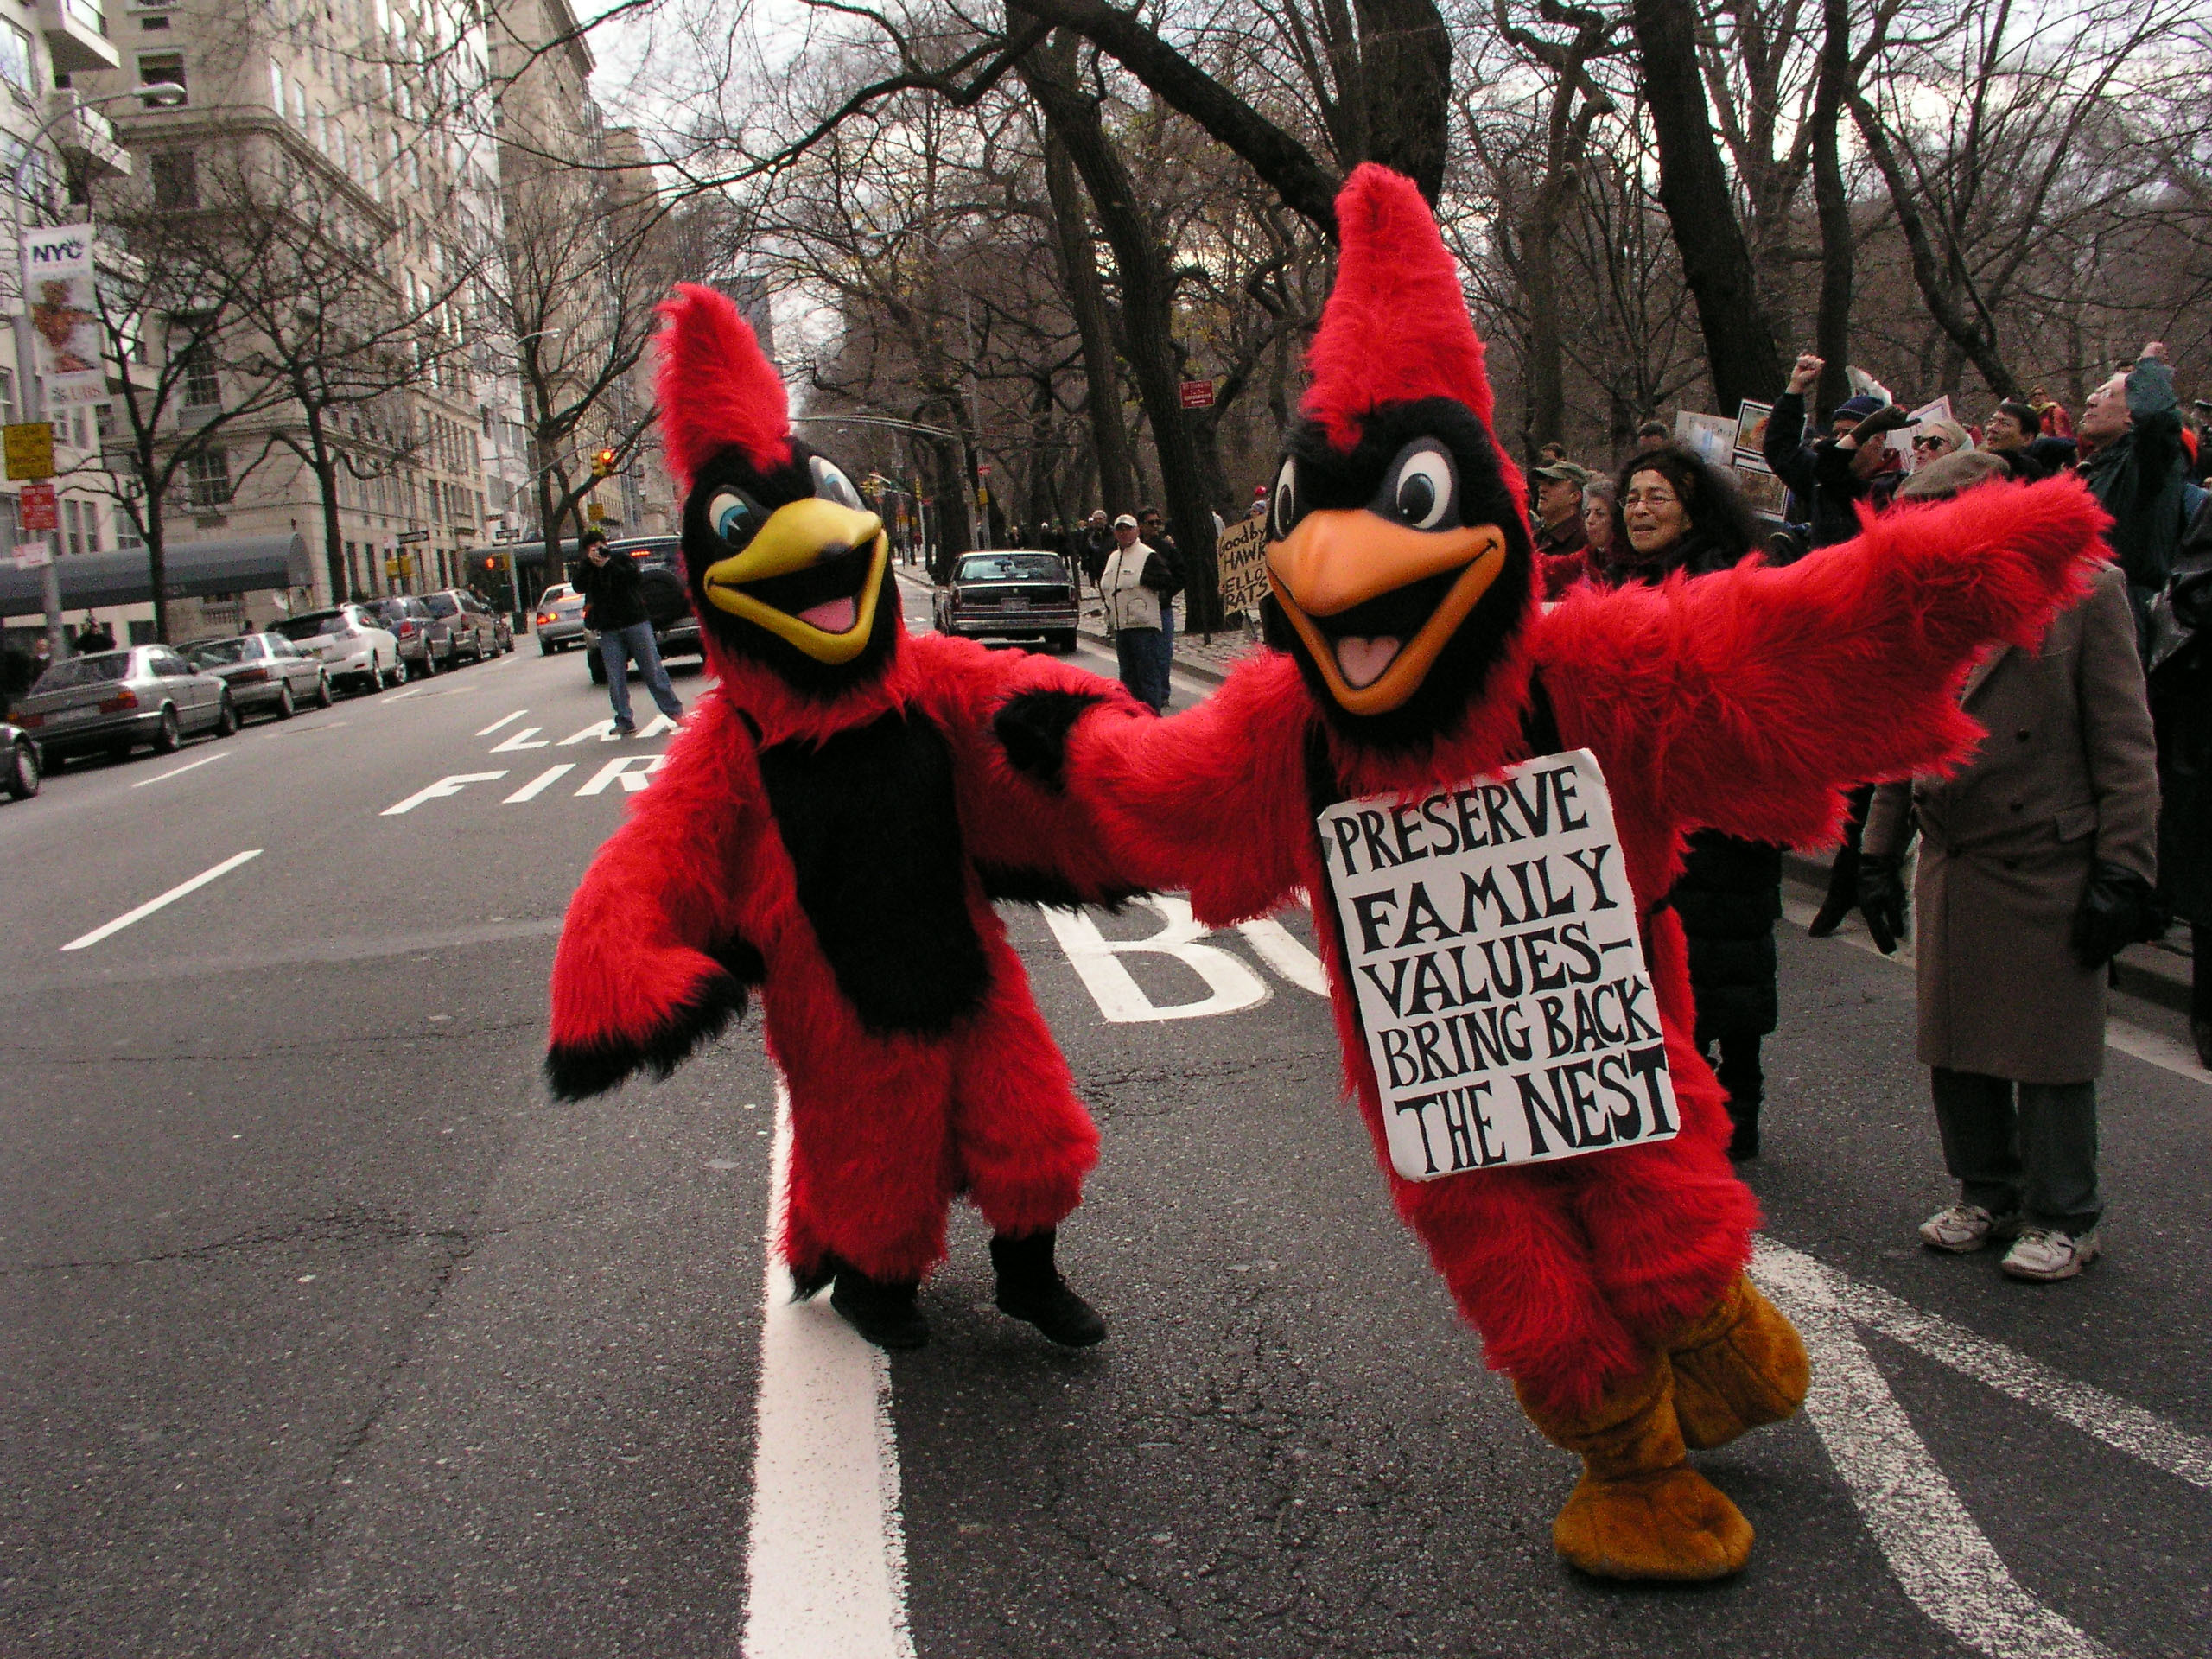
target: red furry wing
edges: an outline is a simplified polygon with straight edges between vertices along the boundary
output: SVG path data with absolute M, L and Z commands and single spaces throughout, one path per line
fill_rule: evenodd
M 1839 787 L 1956 762 L 1983 734 L 1956 706 L 1956 688 L 1980 651 L 1999 641 L 2034 645 L 2056 612 L 2083 591 L 2106 517 L 2078 480 L 2060 478 L 2035 485 L 1986 485 L 1946 503 L 1901 506 L 1865 524 L 1859 537 L 1776 570 L 1749 563 L 1734 570 L 1648 588 L 1573 591 L 1539 624 L 1534 646 L 1569 741 L 1591 746 L 1618 788 L 1630 784 L 1675 826 L 1707 826 L 1752 839 L 1805 845 L 1832 835 L 1840 808 Z
M 764 977 L 760 951 L 736 932 L 733 898 L 747 874 L 747 849 L 765 826 L 746 739 L 721 696 L 702 697 L 650 788 L 638 798 L 627 823 L 603 845 L 571 899 L 553 966 L 548 1077 L 556 1096 L 575 1099 L 608 1089 L 641 1068 L 664 1077 L 689 1052 L 745 1010 L 747 988 Z

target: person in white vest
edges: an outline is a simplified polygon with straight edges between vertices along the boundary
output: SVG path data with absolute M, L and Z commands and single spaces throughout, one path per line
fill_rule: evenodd
M 1098 581 L 1106 625 L 1115 638 L 1120 678 L 1131 694 L 1159 713 L 1165 710 L 1169 696 L 1167 639 L 1162 626 L 1163 597 L 1175 587 L 1175 575 L 1166 559 L 1141 539 L 1136 518 L 1125 512 L 1113 521 L 1116 546 Z

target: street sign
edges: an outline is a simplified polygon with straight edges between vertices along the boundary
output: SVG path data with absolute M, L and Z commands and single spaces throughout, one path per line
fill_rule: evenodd
M 425 543 L 429 540 L 429 533 L 426 529 L 410 531 L 398 533 L 395 538 L 396 544 L 405 545 Z
M 1187 380 L 1180 383 L 1181 407 L 1186 410 L 1200 410 L 1213 407 L 1215 400 L 1214 384 L 1210 380 Z
M 26 571 L 41 568 L 52 563 L 54 556 L 51 544 L 41 541 L 16 544 L 11 551 L 12 561 L 17 571 Z
M 605 519 L 606 511 L 604 505 L 597 501 L 593 501 L 588 505 L 587 512 L 588 519 L 594 524 L 601 523 Z
M 4 441 L 5 475 L 9 480 L 41 480 L 51 478 L 55 473 L 53 423 L 48 422 L 10 423 L 0 429 L 0 439 Z
M 59 529 L 58 503 L 54 487 L 48 482 L 30 482 L 23 485 L 19 498 L 19 528 L 26 532 L 53 531 Z

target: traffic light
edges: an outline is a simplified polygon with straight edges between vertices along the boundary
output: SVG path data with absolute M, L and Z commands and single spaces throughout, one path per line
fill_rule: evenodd
M 617 452 L 613 447 L 601 448 L 594 455 L 593 462 L 593 476 L 597 479 L 604 479 L 613 474 L 616 471 Z
M 492 571 L 497 569 L 498 561 L 495 556 L 486 556 L 483 562 L 484 568 L 487 571 Z

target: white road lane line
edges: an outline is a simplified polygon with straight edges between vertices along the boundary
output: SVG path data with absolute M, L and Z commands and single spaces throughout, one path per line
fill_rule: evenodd
M 2205 1070 L 2190 1047 L 2159 1033 L 2123 1020 L 2107 1017 L 2106 1045 L 2198 1084 L 2212 1089 L 2212 1072 Z M 1834 942 L 1844 944 L 1892 963 L 1910 968 L 1914 960 L 1910 942 L 1901 942 L 1897 952 L 1885 957 L 1856 924 L 1848 924 L 1833 937 Z M 1786 898 L 1783 904 L 1784 919 L 1800 927 L 1808 925 L 1815 915 L 1815 906 Z
M 60 947 L 65 952 L 82 950 L 99 943 L 260 855 L 263 849 L 256 849 L 240 852 L 145 903 Z
M 898 1454 L 889 1410 L 890 1376 L 886 1356 L 845 1325 L 823 1295 L 806 1304 L 793 1303 L 789 1275 L 774 1252 L 786 1204 L 791 1137 L 789 1099 L 779 1084 L 752 1508 L 747 1545 L 747 1604 L 741 1650 L 747 1659 L 914 1659 L 906 1608 L 906 1567 Z
M 524 804 L 533 800 L 563 777 L 575 769 L 575 762 L 557 764 L 549 768 L 503 799 L 503 804 Z
M 383 699 L 387 703 L 406 700 L 423 694 L 424 688 L 418 686 L 397 692 Z
M 509 775 L 506 768 L 461 774 L 451 774 L 441 779 L 382 811 L 380 816 L 400 816 L 430 800 L 456 795 L 469 784 L 494 781 Z
M 1762 1253 L 1760 1278 L 1803 1337 L 1813 1362 L 1807 1414 L 1904 1592 L 1926 1615 L 1953 1637 L 1994 1659 L 2107 1659 L 2108 1649 L 2034 1597 L 2014 1579 L 1929 1452 L 1854 1331 L 1850 1317 L 1818 1281 L 1775 1270 Z
M 1763 1283 L 1784 1285 L 1796 1297 L 1833 1306 L 1859 1325 L 1872 1330 L 2184 1482 L 2212 1491 L 2212 1440 L 2196 1435 L 2105 1391 L 2054 1372 L 2023 1353 L 1904 1301 L 1886 1290 L 1856 1281 L 1795 1249 L 1763 1237 L 1758 1243 L 1755 1270 Z
M 168 779 L 227 757 L 231 751 L 220 751 L 149 778 L 135 782 L 129 786 L 134 789 L 143 787 Z
M 528 712 L 526 708 L 511 713 L 475 733 L 475 736 L 480 738 L 490 735 L 522 717 Z

